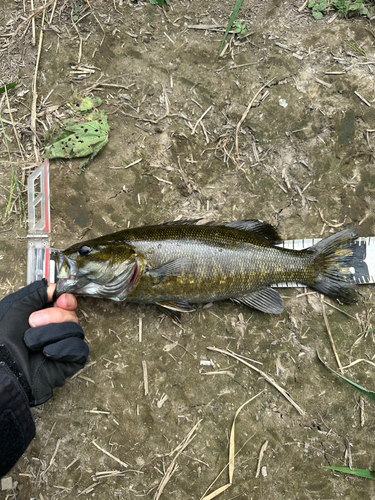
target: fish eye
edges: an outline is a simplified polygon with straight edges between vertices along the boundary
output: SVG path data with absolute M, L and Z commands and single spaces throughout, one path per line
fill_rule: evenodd
M 89 246 L 85 245 L 80 248 L 79 253 L 81 256 L 85 256 L 89 254 L 91 252 L 91 248 Z

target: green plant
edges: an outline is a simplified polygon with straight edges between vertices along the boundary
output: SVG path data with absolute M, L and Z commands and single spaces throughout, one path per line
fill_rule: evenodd
M 357 384 L 344 376 L 340 374 L 325 364 L 323 360 L 321 358 L 318 352 L 317 351 L 317 356 L 318 358 L 324 366 L 343 380 L 354 387 L 364 395 L 374 402 L 375 402 L 375 393 L 367 390 L 358 384 Z
M 325 466 L 325 468 L 340 472 L 354 475 L 358 477 L 362 477 L 370 479 L 375 480 L 375 471 L 372 471 L 364 469 L 352 469 L 347 467 L 343 467 Z M 317 353 L 318 358 L 325 367 L 352 386 L 375 403 L 375 393 L 367 390 L 358 384 L 340 374 L 325 364 L 321 358 L 318 352 Z M 372 331 L 372 329 L 367 331 Z
M 351 469 L 348 467 L 339 467 L 325 466 L 325 468 L 333 470 L 339 472 L 341 472 L 354 475 L 358 477 L 362 477 L 370 479 L 375 480 L 375 472 L 373 471 L 368 470 L 364 469 Z
M 15 82 L 5 85 L 0 88 L 0 94 L 4 93 L 9 90 L 15 87 L 18 83 L 18 81 L 15 81 Z
M 351 44 L 348 42 L 344 40 L 345 45 L 346 44 L 354 50 L 363 56 L 366 56 L 366 53 L 362 50 L 356 47 L 355 45 Z
M 223 47 L 227 36 L 229 32 L 232 27 L 235 20 L 242 5 L 243 1 L 244 0 L 236 0 L 236 3 L 231 16 L 227 27 L 222 41 L 220 46 L 219 53 L 221 53 Z M 243 25 L 240 23 L 236 23 L 237 26 L 237 24 L 246 29 L 245 25 Z
M 363 0 L 355 0 L 353 3 L 349 0 L 332 0 L 332 6 L 339 11 L 340 17 L 351 16 L 356 14 L 363 15 L 368 15 L 368 10 L 363 4 Z
M 310 2 L 309 1 L 308 6 L 311 10 L 312 8 L 312 14 L 314 18 L 315 19 L 319 20 L 319 19 L 323 18 L 323 12 L 327 7 L 328 5 L 327 0 L 314 0 Z
M 236 22 L 235 24 L 236 28 L 235 28 L 234 32 L 239 35 L 243 35 L 247 34 L 247 29 L 246 24 L 241 24 L 240 22 Z
M 364 0 L 331 0 L 330 3 L 326 0 L 313 0 L 308 3 L 308 7 L 311 9 L 313 17 L 316 19 L 322 19 L 324 15 L 325 10 L 330 7 L 337 10 L 340 17 L 350 17 L 356 15 L 369 15 L 369 11 L 364 5 Z

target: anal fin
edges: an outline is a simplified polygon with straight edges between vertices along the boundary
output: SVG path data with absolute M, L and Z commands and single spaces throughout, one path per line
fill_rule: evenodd
M 231 299 L 233 301 L 259 310 L 266 313 L 276 314 L 280 314 L 283 310 L 283 304 L 282 299 L 279 293 L 275 290 L 269 287 L 264 289 L 253 292 L 245 296 Z

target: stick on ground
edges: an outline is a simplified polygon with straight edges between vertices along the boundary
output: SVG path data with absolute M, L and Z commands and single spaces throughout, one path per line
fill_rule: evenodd
M 328 320 L 325 309 L 323 297 L 321 296 L 322 311 L 327 331 L 331 345 L 337 364 L 342 375 L 344 373 L 342 365 L 338 355 L 332 335 L 329 325 Z
M 238 360 L 239 361 L 255 371 L 261 375 L 265 380 L 276 388 L 292 405 L 297 410 L 300 415 L 304 415 L 305 412 L 297 405 L 287 392 L 274 381 L 272 377 L 271 377 L 261 370 L 242 359 L 242 356 L 236 354 L 231 351 L 227 350 L 223 350 L 213 347 L 207 347 L 207 349 L 224 354 Z
M 168 467 L 154 495 L 153 500 L 158 500 L 162 494 L 165 487 L 169 480 L 177 469 L 178 467 L 177 462 L 176 464 L 177 459 L 182 452 L 195 437 L 195 433 L 201 421 L 200 419 L 197 423 L 190 431 L 184 439 L 177 447 L 176 449 L 171 452 L 171 454 L 177 452 L 175 456 Z

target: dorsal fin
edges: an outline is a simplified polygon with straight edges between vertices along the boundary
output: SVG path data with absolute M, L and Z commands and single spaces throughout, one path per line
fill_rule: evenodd
M 282 240 L 277 231 L 275 227 L 268 223 L 262 221 L 249 219 L 251 220 L 241 220 L 223 224 L 224 226 L 252 232 L 254 233 L 266 243 L 273 245 L 282 242 Z
M 171 226 L 176 225 L 176 226 L 185 225 L 194 225 L 198 223 L 198 222 L 202 220 L 202 218 L 198 218 L 198 219 L 189 220 L 185 219 L 183 220 L 169 221 L 162 224 L 163 225 Z
M 241 220 L 224 223 L 212 221 L 200 224 L 202 226 L 221 226 L 234 228 L 240 230 L 251 232 L 262 242 L 267 245 L 273 245 L 283 242 L 275 227 L 268 223 L 259 220 L 251 219 L 247 220 Z M 174 226 L 189 225 L 195 225 L 203 219 L 195 219 L 193 220 L 182 220 L 166 222 L 162 225 Z

